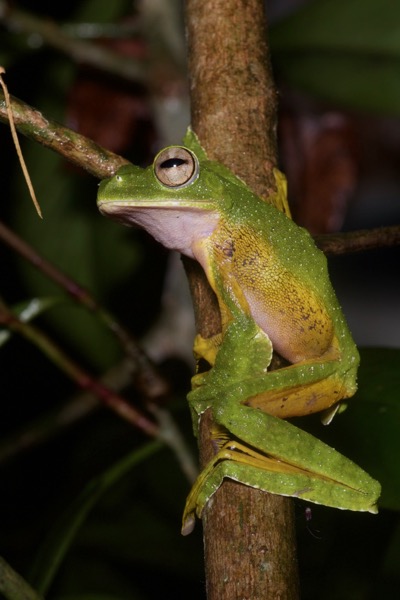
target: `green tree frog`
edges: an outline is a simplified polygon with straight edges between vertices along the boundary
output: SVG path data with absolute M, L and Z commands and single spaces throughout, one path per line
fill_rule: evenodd
M 292 496 L 337 508 L 375 512 L 380 485 L 355 464 L 319 440 L 288 422 L 287 418 L 334 409 L 340 401 L 355 394 L 359 356 L 329 279 L 325 257 L 316 247 L 310 235 L 274 206 L 252 192 L 245 183 L 223 165 L 209 160 L 193 131 L 189 128 L 182 146 L 168 147 L 157 154 L 152 165 L 145 169 L 132 165 L 122 167 L 114 177 L 100 183 L 97 205 L 102 213 L 127 225 L 139 225 L 163 245 L 197 260 L 202 266 L 218 300 L 223 332 L 209 339 L 195 338 L 195 354 L 210 364 L 210 371 L 194 376 L 188 399 L 192 411 L 195 433 L 202 413 L 210 407 L 213 413 L 216 454 L 199 476 L 189 495 L 184 512 L 182 532 L 186 534 L 193 529 L 196 513 L 200 518 L 204 507 L 226 477 L 271 493 Z M 268 372 L 273 348 L 289 363 L 287 367 Z M 276 170 L 277 201 L 285 205 L 284 176 Z

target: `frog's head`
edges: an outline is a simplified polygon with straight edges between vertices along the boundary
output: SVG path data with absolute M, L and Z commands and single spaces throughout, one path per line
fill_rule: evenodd
M 140 225 L 165 246 L 193 257 L 192 249 L 194 243 L 209 236 L 215 228 L 222 215 L 228 215 L 236 193 L 229 193 L 229 187 L 241 184 L 228 169 L 217 163 L 208 160 L 202 148 L 197 153 L 184 146 L 172 146 L 164 149 L 157 154 L 152 165 L 144 169 L 133 165 L 128 165 L 120 168 L 114 177 L 101 182 L 97 201 L 100 212 L 127 225 Z

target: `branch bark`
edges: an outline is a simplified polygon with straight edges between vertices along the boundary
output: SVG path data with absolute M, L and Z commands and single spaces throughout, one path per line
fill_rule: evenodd
M 275 188 L 271 168 L 277 164 L 276 137 L 276 96 L 270 68 L 263 4 L 262 0 L 211 0 L 187 0 L 187 27 L 189 47 L 189 63 L 192 112 L 192 125 L 209 156 L 224 163 L 243 179 L 260 195 L 266 196 Z M 298 598 L 298 580 L 292 503 L 289 499 L 264 493 L 226 480 L 207 507 L 203 519 L 208 600 L 218 600 L 282 598 Z M 205 338 L 219 330 L 219 315 L 201 270 L 189 265 L 188 269 L 195 303 L 198 329 Z M 201 462 L 205 464 L 213 452 L 209 436 L 211 416 L 207 413 L 202 420 L 200 443 Z
M 122 165 L 130 163 L 126 159 L 100 146 L 91 140 L 54 121 L 48 119 L 38 110 L 30 106 L 19 99 L 11 96 L 11 108 L 17 130 L 28 138 L 56 152 L 71 162 L 98 178 L 102 179 L 112 176 Z M 8 117 L 4 94 L 0 91 L 0 120 L 8 124 Z
M 381 227 L 371 229 L 335 234 L 326 234 L 315 237 L 315 241 L 318 247 L 327 255 L 336 255 L 348 253 L 361 252 L 379 248 L 392 247 L 400 244 L 400 225 Z

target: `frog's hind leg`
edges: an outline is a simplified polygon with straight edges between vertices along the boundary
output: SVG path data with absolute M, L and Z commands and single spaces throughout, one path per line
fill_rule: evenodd
M 201 518 L 204 507 L 223 482 L 224 478 L 228 478 L 248 486 L 275 494 L 300 498 L 338 508 L 347 508 L 353 510 L 376 512 L 376 502 L 380 489 L 379 484 L 352 462 L 312 436 L 281 420 L 262 413 L 256 410 L 242 406 L 239 412 L 252 414 L 256 419 L 252 426 L 252 433 L 257 437 L 257 430 L 262 435 L 263 445 L 282 456 L 278 459 L 264 451 L 255 449 L 235 439 L 229 439 L 230 433 L 223 428 L 217 426 L 213 434 L 220 449 L 198 477 L 187 499 L 183 517 L 182 532 L 185 536 L 192 531 L 195 523 L 195 515 Z M 227 410 L 227 420 L 234 430 L 235 425 Z M 321 463 L 320 456 L 324 456 L 326 460 Z M 333 478 L 331 470 L 338 475 Z M 288 432 L 292 439 L 289 444 Z M 240 430 L 244 425 L 239 423 Z M 286 453 L 288 460 L 283 459 Z M 290 450 L 292 443 L 294 448 Z
M 301 416 L 322 411 L 328 412 L 334 415 L 339 402 L 353 395 L 357 388 L 356 382 L 357 362 L 344 371 L 340 359 L 328 356 L 319 360 L 313 361 L 306 361 L 271 372 L 257 381 L 250 383 L 248 390 L 248 398 L 244 401 L 246 405 L 285 419 L 296 416 Z M 328 422 L 332 419 L 327 417 L 324 422 Z

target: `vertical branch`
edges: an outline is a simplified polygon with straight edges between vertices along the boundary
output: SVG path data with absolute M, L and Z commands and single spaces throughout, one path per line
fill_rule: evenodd
M 192 125 L 209 156 L 224 163 L 243 179 L 259 194 L 265 196 L 274 188 L 272 168 L 277 162 L 276 145 L 276 96 L 271 73 L 262 0 L 187 0 L 187 25 L 192 112 Z M 298 582 L 295 537 L 292 504 L 290 499 L 264 493 L 230 481 L 225 481 L 207 508 L 203 519 L 208 600 L 218 600 L 282 598 L 293 599 L 298 598 Z M 194 299 L 198 330 L 206 338 L 219 330 L 219 315 L 203 275 L 189 263 L 188 270 Z M 209 437 L 211 416 L 207 413 L 202 420 L 200 443 L 201 462 L 206 462 L 213 453 Z

